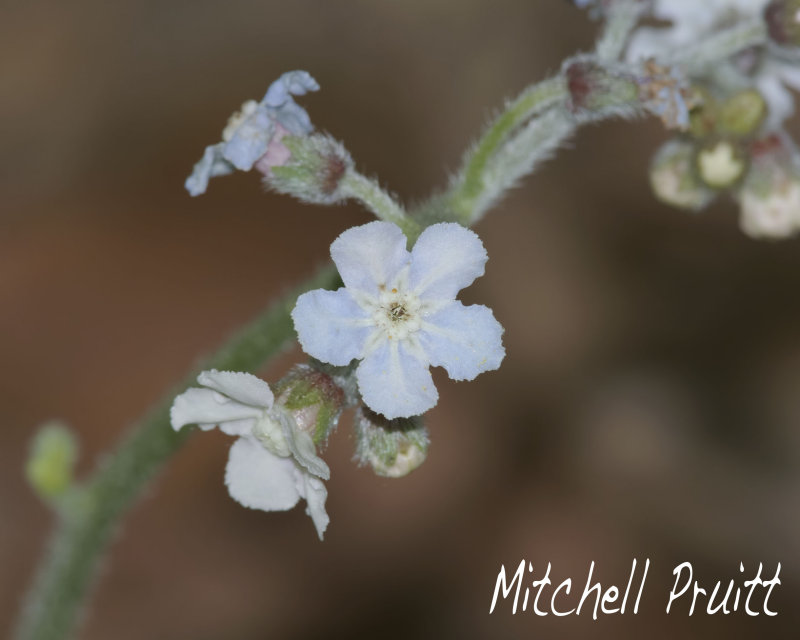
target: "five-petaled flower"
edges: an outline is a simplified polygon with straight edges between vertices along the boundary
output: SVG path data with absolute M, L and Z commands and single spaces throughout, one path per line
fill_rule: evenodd
M 410 253 L 406 248 L 406 236 L 392 223 L 377 221 L 344 231 L 331 245 L 331 253 L 345 286 L 336 291 L 316 290 L 301 295 L 292 313 L 300 344 L 308 355 L 330 364 L 344 366 L 356 359 L 360 360 L 356 373 L 359 390 L 366 406 L 390 419 L 422 414 L 436 404 L 438 395 L 429 370 L 429 366 L 442 366 L 454 380 L 471 380 L 481 372 L 497 369 L 505 354 L 501 339 L 503 330 L 489 309 L 482 305 L 465 306 L 455 299 L 458 292 L 483 274 L 487 255 L 482 243 L 475 233 L 455 223 L 436 223 L 423 231 Z
M 286 72 L 270 86 L 261 102 L 250 100 L 243 104 L 240 111 L 232 115 L 222 134 L 223 141 L 206 147 L 203 157 L 194 167 L 192 173 L 185 182 L 185 188 L 193 197 L 205 192 L 210 178 L 231 173 L 235 170 L 249 171 L 254 165 L 266 174 L 270 167 L 284 164 L 290 155 L 280 139 L 287 134 L 297 136 L 308 135 L 314 128 L 306 111 L 294 101 L 292 96 L 318 90 L 320 86 L 309 73 L 304 71 Z
M 170 412 L 172 427 L 177 430 L 188 424 L 196 424 L 205 431 L 218 425 L 225 434 L 240 436 L 231 448 L 225 474 L 225 480 L 230 496 L 246 507 L 268 511 L 282 511 L 294 507 L 301 497 L 307 501 L 307 512 L 311 517 L 321 540 L 329 520 L 325 507 L 327 491 L 322 480 L 329 479 L 330 472 L 326 463 L 318 457 L 311 435 L 300 429 L 290 413 L 282 407 L 274 404 L 274 396 L 267 383 L 250 373 L 203 371 L 196 379 L 202 388 L 191 388 L 175 398 Z

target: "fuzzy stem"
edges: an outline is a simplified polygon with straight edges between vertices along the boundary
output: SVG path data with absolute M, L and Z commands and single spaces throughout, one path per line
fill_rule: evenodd
M 381 188 L 377 182 L 351 169 L 342 178 L 339 188 L 345 196 L 358 200 L 378 218 L 398 225 L 410 239 L 413 242 L 422 230 L 417 222 L 407 216 L 403 208 L 385 191 Z
M 537 114 L 562 101 L 567 96 L 567 90 L 562 76 L 557 76 L 527 88 L 495 119 L 472 150 L 465 157 L 462 169 L 451 186 L 449 207 L 455 214 L 459 221 L 466 223 L 472 218 L 476 202 L 480 200 L 485 189 L 485 171 L 495 153 L 512 133 Z
M 77 621 L 83 599 L 92 582 L 101 555 L 108 544 L 119 518 L 131 505 L 166 459 L 179 448 L 193 430 L 187 428 L 176 433 L 170 426 L 169 411 L 174 395 L 195 383 L 197 372 L 193 372 L 140 422 L 124 439 L 113 454 L 104 460 L 86 484 L 66 496 L 60 510 L 61 519 L 29 593 L 17 631 L 17 640 L 54 640 L 70 636 Z M 335 287 L 339 277 L 331 266 L 326 266 L 299 288 L 288 293 L 253 322 L 236 334 L 202 365 L 199 370 L 213 368 L 222 370 L 255 371 L 281 351 L 295 335 L 289 315 L 297 296 L 308 289 Z
M 619 60 L 627 44 L 630 34 L 638 22 L 643 10 L 643 3 L 638 0 L 618 0 L 610 6 L 602 34 L 596 46 L 596 55 L 602 60 L 611 62 Z
M 689 75 L 698 75 L 703 73 L 716 62 L 728 59 L 737 53 L 751 47 L 763 45 L 767 38 L 766 23 L 760 18 L 736 26 L 709 36 L 693 46 L 677 50 L 671 58 L 666 58 L 668 63 L 684 66 Z

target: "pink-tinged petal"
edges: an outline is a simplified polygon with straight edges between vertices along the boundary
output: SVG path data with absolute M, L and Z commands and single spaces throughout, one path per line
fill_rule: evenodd
M 343 288 L 336 291 L 318 290 L 308 292 L 300 296 L 291 314 L 300 344 L 304 352 L 322 361 L 338 366 L 348 365 L 353 359 L 361 357 L 363 347 L 369 333 L 368 315 L 355 301 L 348 291 Z
M 199 384 L 219 392 L 240 403 L 262 408 L 270 408 L 274 400 L 274 395 L 266 382 L 250 373 L 212 370 L 208 370 L 200 373 L 197 379 Z
M 406 249 L 406 238 L 400 228 L 389 222 L 376 221 L 346 230 L 332 243 L 330 252 L 345 285 L 348 289 L 364 293 L 371 296 L 377 296 L 381 287 L 391 287 L 398 274 L 409 263 L 410 255 Z
M 305 498 L 307 503 L 306 512 L 312 519 L 320 539 L 323 540 L 323 534 L 329 524 L 330 518 L 325 509 L 325 504 L 327 497 L 327 490 L 323 482 L 318 478 L 312 475 L 298 471 L 299 476 L 297 487 L 301 496 Z
M 420 344 L 432 366 L 443 366 L 453 380 L 471 380 L 482 372 L 497 369 L 504 358 L 505 350 L 502 344 L 503 328 L 494 317 L 490 309 L 482 305 L 465 306 L 458 301 L 454 301 L 439 311 L 427 317 L 422 328 L 418 333 Z
M 478 277 L 483 275 L 487 254 L 483 245 L 477 234 L 455 223 L 440 223 L 428 227 L 420 236 L 412 250 L 409 280 L 409 288 L 423 299 L 432 300 L 453 300 L 460 290 L 468 286 Z
M 255 422 L 261 415 L 264 410 L 236 402 L 211 389 L 190 388 L 175 398 L 170 411 L 171 424 L 176 431 L 187 424 L 196 424 L 205 431 L 219 424 L 222 431 L 231 435 L 241 435 L 250 432 Z
M 413 416 L 422 414 L 434 406 L 438 400 L 438 393 L 433 383 L 428 364 L 410 353 L 403 343 L 390 339 L 384 341 L 361 361 L 356 372 L 356 376 L 363 401 L 368 407 L 390 419 Z
M 281 511 L 290 509 L 296 505 L 300 497 L 297 486 L 296 473 L 297 469 L 292 459 L 278 457 L 267 450 L 251 437 L 241 437 L 231 447 L 225 473 L 225 482 L 231 497 L 245 507 L 267 511 Z

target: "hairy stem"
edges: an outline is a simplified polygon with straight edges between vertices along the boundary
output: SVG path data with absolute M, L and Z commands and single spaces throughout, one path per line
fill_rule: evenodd
M 379 185 L 375 180 L 368 178 L 354 170 L 349 170 L 342 179 L 340 186 L 342 193 L 351 198 L 358 200 L 378 218 L 398 225 L 410 239 L 413 242 L 421 231 L 419 224 L 407 215 L 402 207 L 385 191 Z
M 767 38 L 766 23 L 759 18 L 709 36 L 693 46 L 677 50 L 674 55 L 666 60 L 670 63 L 684 66 L 690 75 L 699 75 L 707 71 L 715 62 L 728 59 L 738 53 L 751 47 L 763 45 Z
M 170 426 L 169 411 L 175 391 L 179 392 L 194 383 L 197 372 L 193 372 L 128 434 L 113 454 L 106 458 L 85 485 L 72 491 L 60 508 L 61 520 L 29 593 L 16 636 L 20 640 L 53 640 L 70 636 L 77 620 L 82 602 L 94 576 L 98 562 L 112 535 L 117 521 L 168 457 L 177 450 L 193 430 L 174 431 Z M 248 326 L 238 332 L 197 370 L 215 368 L 223 370 L 256 371 L 284 348 L 294 336 L 294 329 L 289 315 L 297 296 L 308 289 L 334 287 L 338 281 L 336 271 L 328 265 L 297 289 L 288 293 Z
M 564 99 L 567 94 L 566 84 L 560 75 L 527 88 L 494 120 L 475 146 L 465 157 L 462 168 L 450 189 L 449 206 L 458 220 L 466 224 L 473 216 L 476 203 L 480 200 L 485 189 L 485 171 L 495 153 L 513 132 L 537 114 L 551 107 Z
M 602 34 L 597 43 L 596 52 L 598 58 L 609 62 L 619 60 L 626 47 L 629 37 L 637 23 L 643 11 L 643 3 L 638 0 L 618 0 L 610 6 Z

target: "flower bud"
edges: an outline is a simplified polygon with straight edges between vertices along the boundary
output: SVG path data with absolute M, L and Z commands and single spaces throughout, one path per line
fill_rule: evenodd
M 800 0 L 771 0 L 764 9 L 764 16 L 770 39 L 778 45 L 786 47 L 800 47 Z
M 694 137 L 698 139 L 704 139 L 710 135 L 715 131 L 718 115 L 719 108 L 717 102 L 711 93 L 704 87 L 694 85 L 689 90 L 690 97 L 689 99 L 693 105 L 689 112 L 689 133 Z
M 344 403 L 344 392 L 334 381 L 332 377 L 307 365 L 295 365 L 286 376 L 273 386 L 275 394 L 275 405 L 283 407 L 290 412 L 299 430 L 308 433 L 316 445 L 324 442 L 329 434 L 337 425 Z
M 421 465 L 426 458 L 429 446 L 429 437 L 420 417 L 389 419 L 365 407 L 361 407 L 356 411 L 355 422 L 357 441 L 356 458 L 363 464 L 369 464 L 377 475 L 394 478 L 403 477 Z
M 282 161 L 276 165 L 270 164 L 261 170 L 265 175 L 265 184 L 279 192 L 293 196 L 304 201 L 316 204 L 332 204 L 344 198 L 339 189 L 343 177 L 353 166 L 353 162 L 349 154 L 339 142 L 326 134 L 314 134 L 306 136 L 283 136 L 276 142 L 287 149 L 289 156 L 277 146 L 273 153 Z M 265 158 L 271 153 L 269 149 Z
M 590 57 L 567 60 L 564 71 L 569 95 L 567 104 L 570 111 L 578 117 L 597 118 L 617 113 L 621 114 L 635 107 L 638 100 L 639 88 L 634 77 L 629 74 L 602 65 Z
M 654 192 L 659 200 L 676 207 L 693 211 L 697 211 L 707 206 L 714 197 L 714 192 L 699 182 L 693 169 L 692 164 L 694 149 L 694 145 L 689 142 L 673 140 L 663 145 L 654 157 L 650 170 L 650 181 Z
M 72 433 L 64 424 L 55 421 L 43 425 L 33 440 L 32 449 L 25 468 L 26 476 L 31 485 L 43 499 L 52 500 L 63 495 L 72 483 L 78 451 L 77 443 Z
M 744 175 L 748 166 L 748 158 L 741 146 L 731 139 L 722 138 L 710 141 L 696 150 L 695 165 L 699 176 L 702 182 L 710 188 L 720 190 L 730 188 L 736 185 Z
M 740 224 L 743 231 L 754 238 L 784 238 L 795 234 L 800 228 L 800 172 L 793 163 L 787 150 L 778 141 L 778 145 L 759 145 L 759 149 L 765 149 L 763 153 L 755 152 L 751 169 L 738 194 L 741 210 Z
M 764 121 L 767 115 L 767 103 L 761 94 L 752 88 L 737 93 L 728 99 L 720 108 L 718 125 L 720 133 L 726 133 L 739 137 L 747 137 L 756 133 Z

